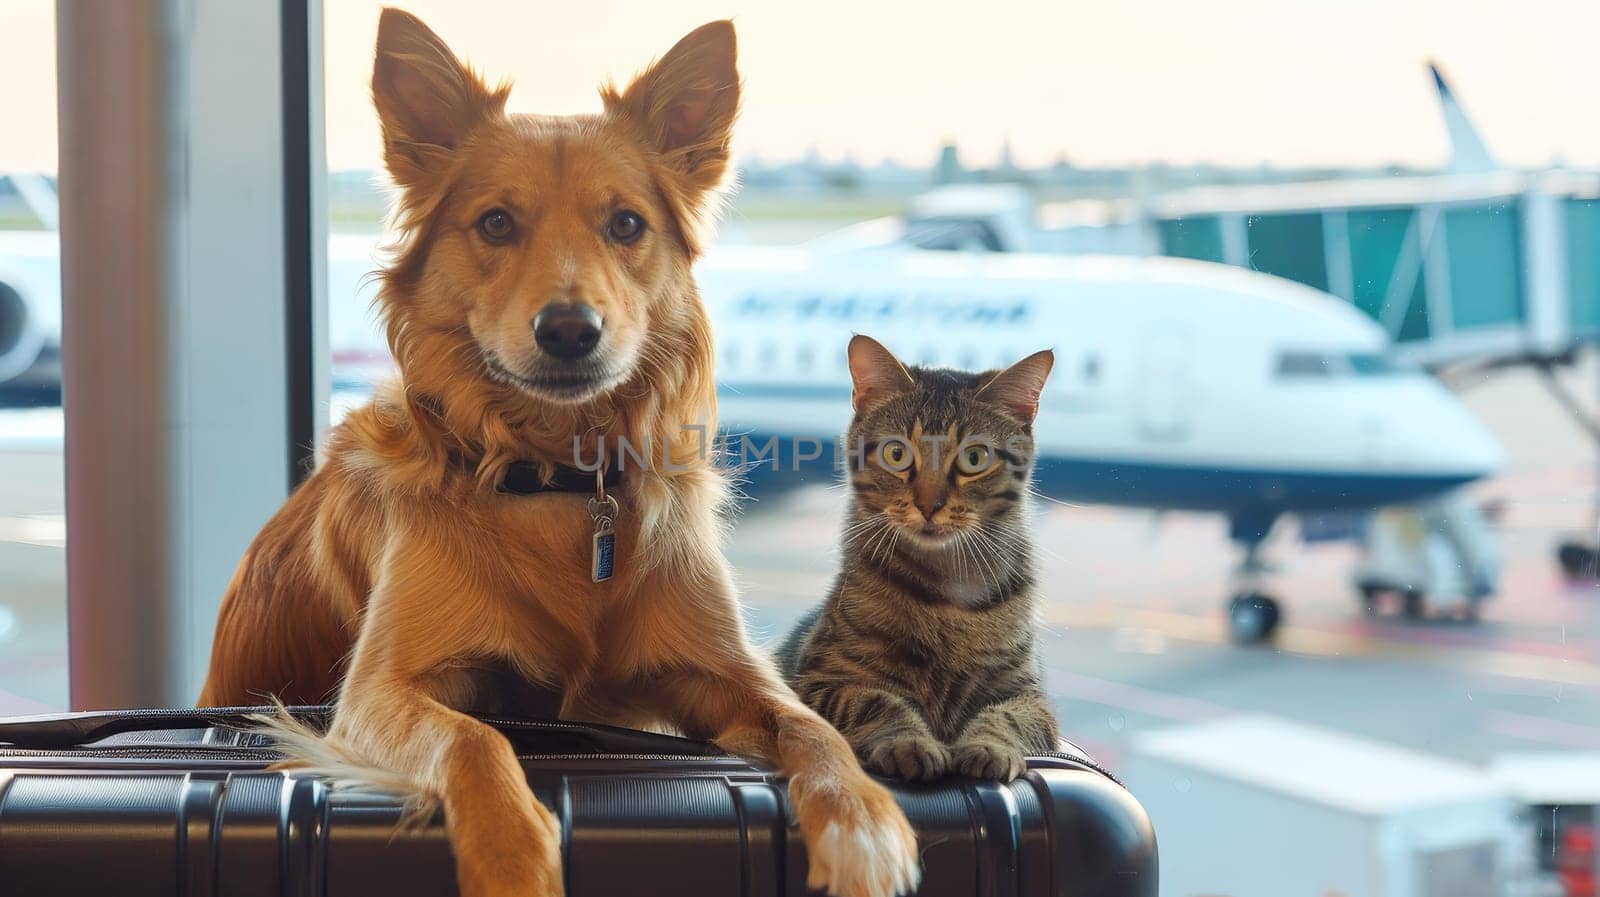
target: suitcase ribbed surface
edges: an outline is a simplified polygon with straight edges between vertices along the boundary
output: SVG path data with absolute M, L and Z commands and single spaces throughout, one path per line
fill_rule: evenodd
M 109 730 L 72 720 L 95 740 L 76 747 L 39 720 L 27 722 L 54 744 L 46 749 L 0 744 L 0 895 L 180 895 L 184 897 L 332 897 L 455 894 L 454 869 L 441 818 L 416 830 L 399 830 L 400 803 L 391 796 L 331 789 L 315 778 L 265 771 L 273 756 L 256 735 L 234 728 L 151 730 L 160 717 L 131 724 L 111 716 Z M 697 743 L 600 727 L 513 724 L 511 728 L 535 795 L 562 818 L 568 895 L 647 897 L 798 897 L 805 894 L 805 848 L 788 816 L 783 783 L 767 772 Z M 1154 838 L 1141 808 L 1116 782 L 1075 755 L 1032 758 L 1028 774 L 1010 785 L 962 780 L 894 789 L 918 835 L 924 862 L 923 894 L 974 897 L 1155 897 Z M 0 724 L 0 741 L 27 743 Z M 563 752 L 527 751 L 548 739 Z M 571 751 L 579 743 L 602 749 Z

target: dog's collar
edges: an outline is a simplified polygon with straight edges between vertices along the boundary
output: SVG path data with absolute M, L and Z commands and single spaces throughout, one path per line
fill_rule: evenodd
M 596 471 L 559 465 L 549 482 L 544 481 L 536 464 L 524 461 L 515 461 L 508 466 L 497 488 L 498 492 L 516 495 L 529 495 L 552 492 L 596 495 Z M 622 480 L 621 471 L 615 468 L 607 468 L 603 480 L 606 491 L 610 491 L 620 487 Z

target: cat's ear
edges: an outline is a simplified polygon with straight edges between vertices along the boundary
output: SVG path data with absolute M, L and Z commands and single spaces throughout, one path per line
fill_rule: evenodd
M 1025 358 L 993 376 L 979 391 L 980 395 L 1005 407 L 1017 416 L 1024 424 L 1031 424 L 1036 417 L 1040 395 L 1053 365 L 1053 351 L 1043 350 Z
M 903 364 L 882 344 L 865 335 L 857 334 L 850 341 L 847 352 L 853 387 L 852 402 L 855 412 L 860 413 L 890 397 L 913 386 L 914 382 Z

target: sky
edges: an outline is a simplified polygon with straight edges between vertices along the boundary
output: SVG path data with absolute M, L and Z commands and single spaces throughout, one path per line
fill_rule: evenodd
M 512 110 L 558 113 L 597 110 L 597 86 L 609 76 L 624 80 L 702 21 L 732 16 L 739 34 L 746 109 L 736 138 L 738 151 L 772 160 L 821 153 L 822 157 L 928 163 L 942 141 L 955 139 L 969 163 L 991 162 L 1008 141 L 1021 163 L 1038 165 L 1063 156 L 1081 165 L 1145 162 L 1300 165 L 1435 164 L 1448 150 L 1424 61 L 1438 59 L 1494 152 L 1508 164 L 1600 166 L 1600 55 L 1591 49 L 1600 27 L 1600 4 L 1589 0 L 1077 0 L 1032 3 L 725 0 L 583 0 L 399 0 L 491 79 L 513 79 Z M 53 169 L 56 155 L 52 0 L 3 0 L 0 20 L 0 168 Z M 375 167 L 379 139 L 367 89 L 380 0 L 325 0 L 327 139 L 330 168 Z

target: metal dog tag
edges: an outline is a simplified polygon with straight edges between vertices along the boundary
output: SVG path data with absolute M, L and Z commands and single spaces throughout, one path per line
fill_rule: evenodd
M 596 526 L 592 539 L 592 581 L 598 583 L 609 580 L 614 573 L 615 539 L 614 527 L 608 517 L 601 517 L 596 519 Z
M 615 565 L 615 534 L 614 521 L 620 510 L 616 500 L 600 491 L 599 498 L 589 501 L 589 512 L 594 524 L 592 538 L 591 571 L 592 581 L 596 583 L 605 582 L 613 576 Z

